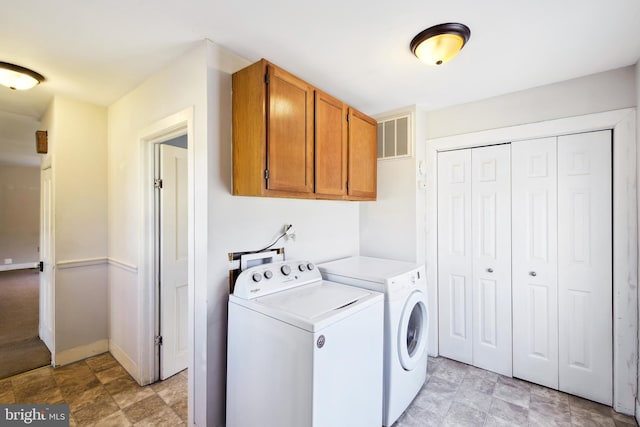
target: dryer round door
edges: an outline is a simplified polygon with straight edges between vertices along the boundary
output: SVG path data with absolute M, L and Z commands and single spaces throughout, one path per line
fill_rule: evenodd
M 424 354 L 426 350 L 428 323 L 428 315 L 425 295 L 420 291 L 416 289 L 407 299 L 402 310 L 398 332 L 398 349 L 399 357 L 402 367 L 408 371 L 413 370 Z

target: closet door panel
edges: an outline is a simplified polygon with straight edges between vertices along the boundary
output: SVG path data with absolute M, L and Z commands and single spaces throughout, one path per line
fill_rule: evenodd
M 471 149 L 438 153 L 438 231 L 439 339 L 440 355 L 467 363 L 472 363 L 472 283 L 471 212 Z
M 558 388 L 558 318 L 557 259 L 557 182 L 556 137 L 511 143 L 512 165 L 512 259 L 513 335 L 513 376 L 553 388 Z
M 611 185 L 611 133 L 609 130 L 558 137 L 558 264 L 559 304 L 559 389 L 608 405 L 612 403 L 612 222 L 611 206 L 612 200 Z
M 472 195 L 473 301 L 473 362 L 475 366 L 510 376 L 512 372 L 511 287 L 511 206 L 510 145 L 499 145 L 472 149 Z

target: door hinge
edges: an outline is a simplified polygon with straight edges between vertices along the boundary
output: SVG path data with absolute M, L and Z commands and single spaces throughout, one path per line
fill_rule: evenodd
M 265 84 L 267 84 L 268 86 L 270 78 L 269 79 L 269 75 L 268 71 L 265 75 L 264 82 L 265 80 Z
M 345 184 L 347 192 L 349 189 L 349 184 L 348 180 Z
M 155 345 L 162 345 L 163 343 L 163 339 L 161 335 L 154 337 L 154 341 Z
M 162 189 L 163 187 L 163 183 L 162 179 L 154 179 L 154 188 L 158 189 Z
M 269 180 L 269 170 L 267 170 L 269 169 L 265 170 L 264 175 L 265 180 Z

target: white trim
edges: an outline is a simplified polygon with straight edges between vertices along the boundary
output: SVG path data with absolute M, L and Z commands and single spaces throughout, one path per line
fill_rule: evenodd
M 132 264 L 130 264 L 110 257 L 109 256 L 108 261 L 109 266 L 112 266 L 118 268 L 122 270 L 136 274 L 138 273 L 138 267 Z
M 98 257 L 96 258 L 80 259 L 59 261 L 54 265 L 58 270 L 74 268 L 87 267 L 107 264 L 107 257 Z
M 0 271 L 9 271 L 14 270 L 27 269 L 38 268 L 38 262 L 30 262 L 28 263 L 12 264 L 0 265 Z
M 130 358 L 129 355 L 110 339 L 109 342 L 109 351 L 112 355 L 123 367 L 141 386 L 149 384 L 150 383 L 142 383 L 140 378 L 137 376 L 139 371 L 138 367 L 133 359 Z
M 640 425 L 640 402 L 637 398 L 635 401 L 635 418 L 636 422 Z
M 194 398 L 195 392 L 193 376 L 195 309 L 193 278 L 195 269 L 194 249 L 194 214 L 195 210 L 194 185 L 194 148 L 195 144 L 194 133 L 194 108 L 190 107 L 163 119 L 142 130 L 139 135 L 140 151 L 140 192 L 142 199 L 140 217 L 139 255 L 140 263 L 138 270 L 138 288 L 139 314 L 137 328 L 139 335 L 138 381 L 142 384 L 150 383 L 158 379 L 157 350 L 154 339 L 157 330 L 158 298 L 155 282 L 156 232 L 154 225 L 154 189 L 152 184 L 154 176 L 154 145 L 182 134 L 186 134 L 188 143 L 188 252 L 189 266 L 188 315 L 190 350 L 188 369 L 188 414 L 188 419 L 192 422 L 194 415 Z
M 614 259 L 613 308 L 614 312 L 613 337 L 614 346 L 613 351 L 613 406 L 616 411 L 626 414 L 633 414 L 635 409 L 635 395 L 637 376 L 637 350 L 636 346 L 638 326 L 637 311 L 638 255 L 636 172 L 636 108 L 618 110 L 484 131 L 434 139 L 426 140 L 427 186 L 427 199 L 426 203 L 427 217 L 427 279 L 429 284 L 429 300 L 438 302 L 437 287 L 437 152 L 443 151 L 553 136 L 607 129 L 613 129 L 613 186 L 614 226 L 613 235 L 615 255 Z M 429 354 L 438 355 L 438 304 L 431 303 Z
M 109 339 L 102 339 L 92 343 L 57 352 L 55 356 L 55 361 L 52 361 L 52 364 L 57 367 L 66 365 L 94 356 L 104 353 L 109 351 Z

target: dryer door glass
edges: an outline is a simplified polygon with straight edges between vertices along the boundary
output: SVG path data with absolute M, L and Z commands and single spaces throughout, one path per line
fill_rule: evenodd
M 423 326 L 423 314 L 419 304 L 418 304 L 413 307 L 409 320 L 406 337 L 407 350 L 410 357 L 414 357 L 418 345 Z
M 401 314 L 397 343 L 400 362 L 404 369 L 408 371 L 412 370 L 426 354 L 426 348 L 428 324 L 428 319 L 425 295 L 419 291 L 414 291 L 407 299 Z

